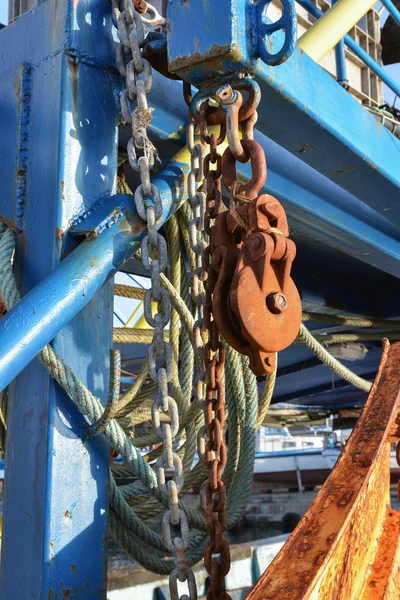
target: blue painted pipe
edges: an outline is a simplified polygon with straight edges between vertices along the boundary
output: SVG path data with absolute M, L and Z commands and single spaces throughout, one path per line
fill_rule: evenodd
M 108 279 L 114 275 L 138 247 L 145 231 L 144 224 L 137 215 L 132 196 L 120 195 L 108 200 L 107 204 L 122 209 L 119 218 L 95 237 L 87 238 L 60 263 L 52 273 L 36 286 L 10 311 L 0 320 L 0 390 L 4 389 L 34 358 L 40 351 L 85 306 Z M 186 197 L 186 176 L 189 170 L 188 165 L 172 160 L 166 167 L 156 174 L 152 180 L 157 186 L 160 192 L 164 212 L 157 224 L 159 228 L 172 215 Z M 82 229 L 90 221 L 86 218 L 80 225 Z M 95 210 L 90 217 L 92 221 L 98 216 Z
M 396 7 L 391 0 L 381 0 L 382 5 L 386 8 L 389 13 L 393 18 L 400 27 L 400 12 Z
M 337 80 L 341 85 L 348 84 L 347 70 L 346 63 L 344 45 L 344 41 L 342 38 L 335 47 L 336 64 L 337 74 Z
M 342 38 L 335 47 L 336 66 L 337 76 L 337 82 L 342 85 L 347 86 L 348 82 L 346 60 L 345 56 L 344 41 Z M 338 0 L 334 0 L 335 4 Z
M 373 60 L 367 52 L 366 52 L 347 34 L 344 38 L 345 44 L 388 86 L 396 95 L 400 96 L 400 86 L 384 69 Z M 307 10 L 317 19 L 323 16 L 324 13 L 319 9 L 309 0 L 297 0 L 297 2 Z

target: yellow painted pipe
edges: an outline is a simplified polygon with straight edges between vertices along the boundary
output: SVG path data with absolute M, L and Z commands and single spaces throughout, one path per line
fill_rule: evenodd
M 126 328 L 130 327 L 130 326 L 133 321 L 137 316 L 143 309 L 143 301 L 140 301 L 138 305 L 134 310 L 126 322 L 124 326 Z
M 377 0 L 338 0 L 322 17 L 305 32 L 298 41 L 298 46 L 316 62 L 320 62 L 327 53 L 337 45 L 337 44 L 364 15 L 376 4 Z
M 134 325 L 134 328 L 141 329 L 152 329 L 151 327 L 146 320 L 144 315 L 144 311 L 142 313 Z M 152 315 L 153 317 L 157 310 L 157 304 L 156 302 L 152 302 L 151 309 L 152 307 Z M 143 303 L 140 304 L 138 308 L 141 308 Z

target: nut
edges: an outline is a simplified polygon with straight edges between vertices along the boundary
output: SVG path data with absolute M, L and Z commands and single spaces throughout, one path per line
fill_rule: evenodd
M 270 311 L 275 314 L 278 314 L 286 310 L 288 306 L 286 296 L 282 293 L 272 293 L 267 296 L 266 301 L 267 306 Z

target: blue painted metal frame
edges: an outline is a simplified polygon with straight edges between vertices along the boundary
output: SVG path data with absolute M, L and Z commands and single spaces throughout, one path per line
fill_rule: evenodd
M 1 75 L 0 152 L 2 173 L 0 214 L 18 231 L 16 273 L 23 296 L 49 274 L 70 249 L 63 233 L 74 215 L 114 190 L 117 161 L 117 106 L 114 93 L 115 72 L 110 7 L 106 0 L 47 0 L 0 32 Z M 107 487 L 109 464 L 109 448 L 96 438 L 83 444 L 79 436 L 85 424 L 67 397 L 35 359 L 9 388 L 9 404 L 0 591 L 1 599 L 54 598 L 71 597 L 104 599 L 106 592 L 106 553 Z M 112 343 L 112 287 L 109 283 L 56 337 L 52 345 L 82 380 L 104 402 L 107 396 L 109 351 Z
M 119 83 L 115 71 L 109 3 L 105 0 L 48 0 L 0 33 L 2 89 L 0 155 L 3 172 L 1 214 L 18 232 L 17 273 L 24 296 L 38 284 L 46 287 L 46 295 L 27 295 L 20 307 L 31 307 L 15 321 L 16 309 L 2 322 L 24 329 L 23 317 L 29 314 L 43 327 L 40 340 L 30 357 L 64 325 L 53 345 L 88 387 L 105 402 L 108 374 L 108 350 L 111 345 L 112 291 L 110 284 L 98 289 L 126 255 L 131 238 L 115 235 L 119 221 L 76 249 L 66 232 L 75 216 L 114 191 L 116 164 L 116 125 L 119 114 L 116 100 Z M 79 436 L 85 424 L 68 399 L 35 359 L 10 387 L 10 408 L 0 598 L 11 599 L 72 597 L 105 598 L 105 569 L 106 485 L 108 474 L 108 448 L 93 439 L 83 446 Z M 250 61 L 265 91 L 260 126 L 294 154 L 257 133 L 269 159 L 269 178 L 265 189 L 285 201 L 291 225 L 399 278 L 400 231 L 365 204 L 377 207 L 369 196 L 381 184 L 381 200 L 387 192 L 390 203 L 399 184 L 393 173 L 400 145 L 371 118 L 364 123 L 364 115 L 313 62 L 298 51 L 286 64 L 273 70 Z M 150 127 L 153 134 L 175 146 L 183 144 L 186 110 L 180 100 L 180 84 L 156 76 L 150 103 L 158 108 Z M 212 6 L 215 13 L 208 25 L 216 22 L 228 41 L 223 58 L 217 45 L 211 72 L 230 65 L 231 73 L 248 58 L 241 56 L 241 43 L 247 48 L 244 10 L 237 17 L 239 45 L 231 52 L 232 21 L 226 19 L 233 1 L 222 0 Z M 79 263 L 89 277 L 87 286 L 66 289 L 59 276 Z M 199 55 L 183 66 L 194 82 L 205 75 L 196 63 L 214 34 L 199 40 Z M 379 169 L 371 169 L 359 152 L 366 139 Z M 317 107 L 313 83 L 325 85 L 324 98 L 328 106 Z M 360 120 L 353 146 L 349 146 L 348 119 Z M 354 160 L 353 171 L 332 172 L 343 160 Z M 385 172 L 381 160 L 390 145 L 394 154 Z M 96 210 L 92 218 L 79 225 L 82 235 L 90 224 L 97 225 Z M 55 310 L 45 324 L 35 311 L 44 316 L 52 302 Z M 97 255 L 101 266 L 88 264 L 87 257 Z M 339 100 L 349 117 L 335 113 Z M 171 178 L 178 177 L 183 165 L 175 165 Z M 317 166 L 328 178 L 306 165 L 304 160 Z M 68 326 L 64 324 L 94 296 Z M 200 21 L 185 21 L 196 23 L 196 31 L 206 32 Z M 58 303 L 60 291 L 65 294 L 64 304 Z M 220 10 L 227 22 L 218 18 Z M 310 89 L 303 84 L 309 77 Z M 351 189 L 357 197 L 342 188 Z
M 145 232 L 144 224 L 136 214 L 133 196 L 118 195 L 103 199 L 94 205 L 89 213 L 85 212 L 72 223 L 69 234 L 75 237 L 89 236 L 41 281 L 9 312 L 0 320 L 0 345 L 2 349 L 0 360 L 0 390 L 4 389 L 55 335 L 77 315 L 90 300 L 115 273 L 138 247 Z M 163 210 L 156 227 L 160 228 L 186 197 L 186 176 L 189 171 L 189 165 L 172 161 L 152 178 L 160 192 Z
M 394 137 L 348 93 L 340 89 L 328 73 L 297 48 L 289 60 L 278 67 L 268 67 L 256 58 L 256 36 L 249 3 L 238 0 L 226 0 L 213 4 L 211 20 L 203 0 L 173 0 L 168 7 L 169 32 L 168 45 L 170 69 L 197 87 L 206 84 L 212 86 L 214 80 L 220 79 L 221 72 L 232 78 L 237 78 L 240 71 L 253 73 L 261 87 L 263 101 L 259 108 L 258 129 L 371 207 L 396 223 L 400 223 L 400 208 L 399 199 L 400 177 L 398 166 L 400 159 L 400 141 Z M 203 34 L 197 43 L 199 30 Z

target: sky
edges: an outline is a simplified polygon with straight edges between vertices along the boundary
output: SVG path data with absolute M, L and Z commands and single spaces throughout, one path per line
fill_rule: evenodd
M 0 0 L 0 23 L 5 24 L 6 24 L 8 12 L 8 0 Z

